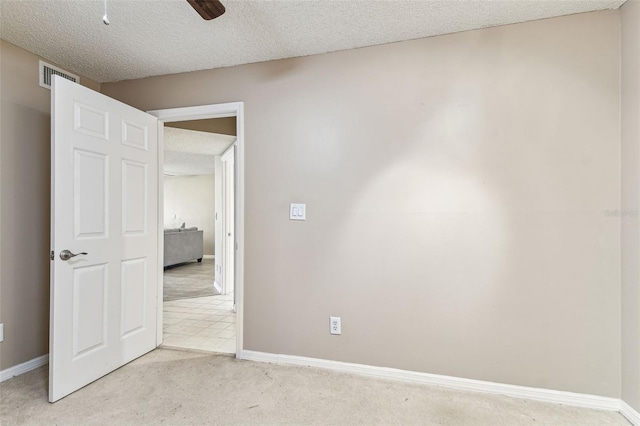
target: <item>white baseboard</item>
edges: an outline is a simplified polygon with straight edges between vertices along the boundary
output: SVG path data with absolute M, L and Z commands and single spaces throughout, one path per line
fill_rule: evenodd
M 222 294 L 222 290 L 221 286 L 218 282 L 214 281 L 214 287 L 216 291 L 220 294 Z
M 583 407 L 617 411 L 621 411 L 621 403 L 620 399 L 592 395 L 505 384 L 425 373 L 382 367 L 311 358 L 295 356 L 274 354 L 252 351 L 242 350 L 240 359 L 281 364 L 309 366 L 373 377 L 399 380 L 407 382 L 431 385 L 463 390 L 495 394 L 519 398 Z
M 215 255 L 203 255 L 203 258 L 206 259 L 214 259 L 215 257 Z
M 620 408 L 620 412 L 632 425 L 636 426 L 640 426 L 640 413 L 637 411 L 624 401 L 621 401 Z
M 9 368 L 4 370 L 0 371 L 0 382 L 5 381 L 13 377 L 20 375 L 44 365 L 48 364 L 49 360 L 49 355 L 47 354 Z

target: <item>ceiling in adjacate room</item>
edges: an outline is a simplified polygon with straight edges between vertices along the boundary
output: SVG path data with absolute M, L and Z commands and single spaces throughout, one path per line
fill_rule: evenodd
M 107 0 L 110 26 L 103 24 L 104 0 L 0 0 L 0 38 L 48 59 L 73 72 L 81 74 L 99 82 L 109 82 L 301 56 L 355 48 L 590 11 L 618 8 L 625 0 L 320 0 L 222 0 L 227 12 L 216 20 L 204 21 L 185 0 Z
M 192 175 L 205 175 L 214 173 L 214 157 L 223 153 L 236 140 L 236 136 L 231 136 L 219 134 L 174 128 L 165 126 L 164 131 L 164 174 L 169 176 Z

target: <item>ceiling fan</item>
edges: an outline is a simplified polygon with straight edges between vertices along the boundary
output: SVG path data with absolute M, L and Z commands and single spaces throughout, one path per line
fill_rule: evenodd
M 198 12 L 203 19 L 207 20 L 211 20 L 216 18 L 220 16 L 225 13 L 225 8 L 220 1 L 216 0 L 187 0 L 190 5 Z

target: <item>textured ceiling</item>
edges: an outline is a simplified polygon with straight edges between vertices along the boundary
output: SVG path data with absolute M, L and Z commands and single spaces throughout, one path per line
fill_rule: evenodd
M 164 126 L 164 174 L 169 175 L 205 175 L 214 173 L 214 157 L 221 154 L 236 140 L 236 136 L 231 136 L 219 134 L 173 128 Z
M 100 82 L 108 82 L 300 56 L 354 48 L 569 14 L 620 7 L 624 0 L 310 0 L 222 0 L 228 12 L 213 21 L 205 21 L 183 0 L 108 0 L 110 26 L 103 25 L 104 4 L 102 0 L 0 0 L 0 37 L 27 50 L 47 58 L 72 72 L 78 73 Z

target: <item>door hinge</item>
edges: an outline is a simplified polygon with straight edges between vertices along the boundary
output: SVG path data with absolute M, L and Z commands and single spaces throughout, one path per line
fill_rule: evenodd
M 50 255 L 50 260 L 53 261 L 55 259 L 54 252 L 55 251 L 51 250 Z

